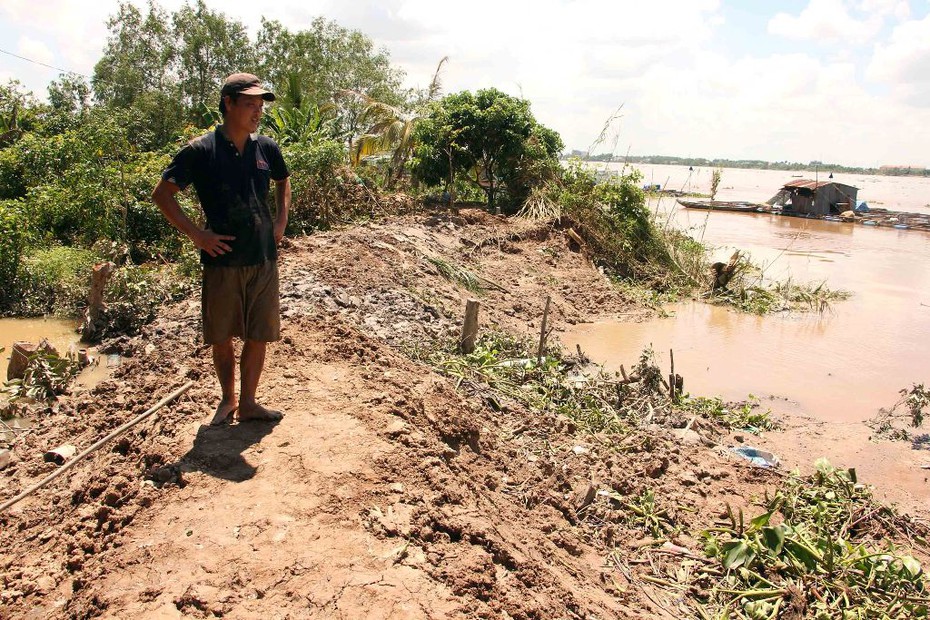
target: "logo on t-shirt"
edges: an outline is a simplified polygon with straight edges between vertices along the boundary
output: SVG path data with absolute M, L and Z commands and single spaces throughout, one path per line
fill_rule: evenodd
M 263 170 L 270 170 L 268 163 L 263 159 L 259 156 L 256 160 L 256 164 L 258 169 Z

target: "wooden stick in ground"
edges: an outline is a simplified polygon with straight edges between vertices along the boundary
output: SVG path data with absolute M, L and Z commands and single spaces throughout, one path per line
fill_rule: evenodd
M 79 462 L 112 440 L 121 435 L 159 410 L 164 406 L 184 393 L 194 385 L 194 381 L 190 381 L 185 384 L 165 397 L 154 406 L 118 428 L 102 439 L 98 441 L 86 450 L 70 460 L 54 472 L 22 493 L 0 505 L 0 512 L 3 512 L 20 501 L 47 485 L 73 467 Z
M 677 384 L 676 379 L 674 364 L 674 354 L 672 349 L 670 349 L 670 361 L 671 369 L 669 377 L 670 395 L 670 400 L 674 403 L 676 400 L 676 388 Z
M 545 344 L 547 333 L 547 323 L 551 300 L 551 296 L 547 295 L 541 328 L 539 344 L 537 353 L 538 363 L 541 364 L 545 348 Z
M 469 299 L 466 303 L 465 317 L 460 342 L 460 348 L 461 352 L 467 354 L 474 351 L 478 327 L 478 313 L 480 304 L 477 300 Z

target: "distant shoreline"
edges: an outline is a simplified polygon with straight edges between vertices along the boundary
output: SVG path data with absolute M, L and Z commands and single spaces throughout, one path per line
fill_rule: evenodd
M 595 162 L 693 166 L 699 167 L 797 171 L 812 171 L 853 174 L 861 174 L 889 176 L 930 177 L 930 168 L 902 166 L 883 166 L 878 168 L 852 167 L 814 161 L 808 163 L 790 162 L 770 162 L 758 160 L 740 160 L 693 158 L 666 156 L 615 156 L 608 154 L 584 156 L 575 152 L 570 157 L 578 157 L 584 161 Z

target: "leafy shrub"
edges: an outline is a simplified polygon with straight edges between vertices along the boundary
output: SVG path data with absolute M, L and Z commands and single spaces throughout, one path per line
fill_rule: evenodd
M 106 306 L 102 314 L 103 330 L 99 336 L 104 337 L 126 334 L 131 335 L 138 333 L 141 327 L 155 318 L 158 308 L 165 303 L 181 299 L 190 293 L 195 283 L 188 260 L 172 265 L 135 265 L 129 262 L 115 271 L 107 287 L 105 294 Z
M 23 196 L 27 204 L 32 229 L 47 241 L 61 244 L 90 246 L 100 238 L 127 241 L 138 261 L 156 254 L 171 255 L 181 251 L 176 235 L 151 202 L 150 194 L 162 171 L 171 159 L 167 154 L 139 151 L 144 136 L 133 111 L 98 110 L 74 128 L 53 136 L 27 135 L 0 155 L 0 195 Z
M 385 201 L 375 187 L 368 183 L 346 164 L 346 150 L 342 143 L 324 139 L 313 143 L 291 144 L 284 149 L 284 156 L 292 175 L 292 200 L 288 229 L 289 233 L 301 233 L 317 229 L 327 229 L 337 224 L 372 216 L 377 212 L 396 211 L 398 206 L 406 209 L 408 200 Z
M 575 159 L 564 171 L 560 183 L 552 186 L 552 201 L 559 204 L 568 224 L 575 227 L 587 239 L 598 263 L 616 276 L 644 281 L 661 288 L 689 287 L 694 284 L 694 277 L 686 272 L 675 255 L 699 256 L 697 262 L 703 266 L 702 251 L 685 235 L 676 235 L 656 226 L 646 205 L 644 192 L 641 186 L 641 174 L 633 169 L 600 178 L 580 161 Z
M 23 211 L 23 206 L 21 202 L 13 201 L 0 201 L 0 311 L 6 312 L 12 309 L 19 297 L 22 261 L 30 241 L 29 229 Z
M 58 395 L 66 392 L 71 381 L 77 375 L 81 368 L 80 362 L 69 355 L 61 356 L 53 352 L 40 349 L 30 357 L 22 379 L 15 379 L 8 382 L 4 385 L 4 389 L 8 394 L 11 402 L 23 397 L 38 400 L 53 400 Z
M 24 258 L 23 265 L 20 308 L 20 314 L 31 315 L 57 314 L 64 316 L 77 316 L 85 305 L 91 278 L 91 269 L 99 258 L 95 253 L 86 249 L 56 246 L 51 248 L 36 250 Z
M 5 200 L 24 197 L 26 191 L 23 164 L 20 158 L 18 149 L 11 147 L 0 150 L 0 199 Z
M 919 561 L 884 536 L 896 532 L 901 539 L 911 524 L 888 508 L 876 504 L 869 489 L 856 482 L 855 470 L 836 469 L 823 459 L 816 463 L 817 472 L 809 478 L 789 474 L 773 497 L 767 497 L 766 512 L 745 523 L 741 510 L 738 520 L 729 507 L 730 527 L 715 527 L 702 533 L 707 556 L 719 562 L 719 566 L 697 571 L 702 594 L 716 617 L 753 619 L 800 617 L 811 618 L 927 618 L 928 582 Z M 709 610 L 700 609 L 700 617 L 711 618 Z M 922 542 L 921 536 L 913 536 L 910 543 Z
M 342 144 L 332 140 L 322 140 L 314 144 L 298 143 L 286 147 L 283 153 L 292 176 L 292 202 L 289 218 L 288 230 L 304 232 L 315 229 L 328 227 L 333 223 L 335 206 L 331 203 L 338 185 L 345 181 L 336 171 L 345 163 L 346 151 Z

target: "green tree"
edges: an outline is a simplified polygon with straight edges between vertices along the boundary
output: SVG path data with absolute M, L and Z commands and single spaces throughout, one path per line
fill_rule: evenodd
M 352 163 L 357 166 L 363 158 L 388 152 L 392 153 L 391 165 L 388 175 L 388 185 L 392 185 L 395 179 L 403 176 L 406 164 L 412 153 L 415 144 L 414 138 L 417 125 L 441 91 L 440 72 L 449 57 L 444 57 L 439 63 L 428 88 L 407 109 L 381 101 L 358 91 L 343 91 L 346 95 L 356 97 L 365 104 L 359 121 L 370 125 L 366 132 L 354 139 L 350 152 Z
M 309 29 L 292 32 L 277 21 L 263 20 L 257 37 L 258 73 L 279 91 L 287 90 L 288 83 L 296 75 L 305 97 L 319 106 L 335 100 L 337 93 L 347 90 L 355 91 L 392 105 L 400 104 L 404 99 L 399 88 L 403 73 L 391 66 L 388 53 L 383 50 L 376 51 L 371 40 L 361 32 L 344 28 L 333 22 L 317 17 Z M 357 100 L 340 98 L 337 132 L 345 142 L 359 133 L 360 117 L 365 105 Z
M 40 107 L 32 93 L 26 90 L 18 80 L 9 80 L 6 85 L 0 85 L 0 148 L 16 141 L 26 132 L 36 128 L 39 123 L 39 115 Z
M 188 114 L 182 102 L 180 87 L 175 77 L 175 68 L 178 51 L 169 14 L 153 1 L 149 0 L 146 14 L 129 2 L 122 2 L 116 15 L 110 17 L 107 24 L 110 34 L 102 56 L 95 66 L 92 84 L 96 101 L 111 108 L 134 109 L 132 116 L 142 121 L 150 129 L 148 142 L 133 142 L 137 147 L 147 150 L 160 148 L 175 138 L 180 131 Z
M 176 58 L 176 70 L 179 77 L 180 94 L 187 111 L 194 113 L 195 120 L 200 121 L 198 111 L 205 105 L 218 105 L 219 91 L 223 78 L 234 72 L 255 70 L 255 53 L 243 24 L 228 17 L 222 13 L 209 9 L 202 0 L 198 0 L 194 5 L 186 4 L 173 15 L 173 35 L 177 45 Z
M 51 82 L 48 87 L 48 100 L 53 111 L 80 116 L 84 114 L 90 106 L 91 90 L 90 86 L 84 78 L 76 74 L 61 74 L 58 79 Z
M 110 33 L 102 56 L 95 66 L 92 81 L 95 97 L 100 103 L 121 107 L 129 107 L 142 95 L 152 91 L 165 92 L 175 86 L 171 71 L 176 50 L 168 14 L 152 0 L 149 0 L 146 15 L 130 2 L 121 2 L 117 14 L 108 18 L 107 25 Z
M 90 85 L 83 77 L 75 74 L 61 74 L 58 79 L 51 82 L 47 88 L 48 94 L 48 105 L 43 118 L 43 125 L 41 130 L 44 135 L 55 135 L 71 129 L 85 120 L 91 107 L 91 97 L 92 93 Z
M 500 189 L 507 189 L 507 206 L 514 209 L 524 197 L 526 189 L 536 182 L 541 182 L 557 165 L 556 159 L 563 145 L 557 133 L 538 124 L 530 111 L 529 103 L 492 88 L 472 93 L 467 91 L 447 96 L 432 106 L 430 113 L 418 126 L 415 137 L 418 144 L 414 166 L 414 178 L 429 185 L 447 182 L 461 172 L 469 174 L 469 178 L 486 193 L 489 209 L 495 209 Z

